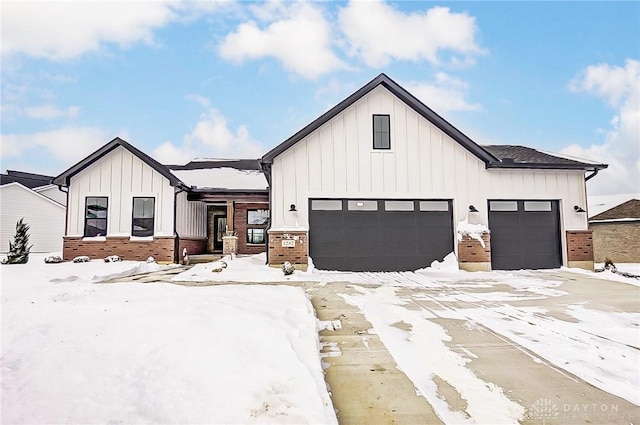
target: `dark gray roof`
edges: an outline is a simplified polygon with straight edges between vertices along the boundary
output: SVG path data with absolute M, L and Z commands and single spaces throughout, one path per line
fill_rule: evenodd
M 531 168 L 554 169 L 573 169 L 596 170 L 606 168 L 607 164 L 595 164 L 566 159 L 554 156 L 521 146 L 480 146 L 424 104 L 386 75 L 382 73 L 371 81 L 292 136 L 274 148 L 262 157 L 261 162 L 265 169 L 272 163 L 275 158 L 353 104 L 378 86 L 381 85 L 450 137 L 485 163 L 487 168 Z
M 625 218 L 635 218 L 640 219 L 640 200 L 636 199 L 631 199 L 599 214 L 590 218 L 589 221 L 624 219 Z
M 3 185 L 16 182 L 21 184 L 26 187 L 32 189 L 38 187 L 45 186 L 51 184 L 54 178 L 55 177 L 44 175 L 31 173 L 12 170 L 7 170 L 7 174 L 0 174 L 0 185 Z
M 488 151 L 500 160 L 500 162 L 491 164 L 490 167 L 495 168 L 531 168 L 592 169 L 600 169 L 607 168 L 607 164 L 599 164 L 583 162 L 553 155 L 528 147 L 513 145 L 484 145 L 483 148 Z
M 72 177 L 120 146 L 128 150 L 169 180 L 172 186 L 178 186 L 185 187 L 184 183 L 170 172 L 169 168 L 161 164 L 157 161 L 120 138 L 116 137 L 111 141 L 55 178 L 52 183 L 62 186 L 68 186 Z
M 259 159 L 235 159 L 223 160 L 213 159 L 211 160 L 206 160 L 192 161 L 184 165 L 168 165 L 167 168 L 174 170 L 191 170 L 200 169 L 223 168 L 232 168 L 240 170 L 261 170 Z
M 424 104 L 386 75 L 382 73 L 371 81 L 292 136 L 263 156 L 261 162 L 266 165 L 272 163 L 274 158 L 304 138 L 340 113 L 380 85 L 384 87 L 415 110 L 419 114 L 439 128 L 457 142 L 487 164 L 498 159 L 485 150 Z

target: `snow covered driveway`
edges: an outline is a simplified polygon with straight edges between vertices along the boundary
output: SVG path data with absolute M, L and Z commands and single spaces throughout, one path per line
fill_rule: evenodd
M 244 286 L 234 285 L 195 288 L 162 283 L 150 284 L 132 283 L 94 284 L 94 275 L 126 274 L 132 270 L 159 267 L 129 262 L 45 265 L 33 258 L 28 265 L 1 266 L 2 324 L 2 424 L 30 423 L 123 423 L 174 424 L 197 423 L 337 423 L 319 361 L 316 322 L 312 308 L 302 289 L 284 286 Z
M 640 417 L 640 294 L 639 287 L 559 271 L 545 272 L 526 272 L 453 273 L 426 270 L 416 273 L 353 274 L 350 280 L 353 291 L 343 294 L 345 301 L 359 308 L 403 370 L 445 423 L 516 423 L 520 421 L 555 423 L 635 423 Z

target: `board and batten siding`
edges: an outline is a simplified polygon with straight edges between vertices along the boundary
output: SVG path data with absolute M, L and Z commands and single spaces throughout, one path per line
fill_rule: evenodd
M 181 192 L 177 194 L 176 205 L 176 230 L 178 235 L 182 238 L 207 238 L 207 206 L 204 202 L 194 201 L 187 201 L 187 192 Z
M 120 146 L 71 178 L 68 199 L 68 223 L 67 236 L 83 236 L 84 229 L 85 199 L 89 196 L 108 196 L 108 213 L 107 236 L 131 236 L 133 197 L 155 197 L 155 236 L 172 236 L 174 232 L 173 225 L 174 189 L 170 184 L 169 180 L 128 150 Z
M 65 225 L 65 207 L 58 203 L 27 188 L 17 183 L 0 186 L 0 252 L 5 253 L 9 251 L 9 241 L 13 242 L 17 221 L 24 217 L 24 223 L 29 224 L 29 242 L 32 246 L 31 252 L 62 252 Z
M 308 198 L 394 198 L 417 199 L 453 199 L 454 223 L 466 219 L 469 204 L 479 209 L 483 224 L 488 224 L 487 201 L 491 199 L 547 199 L 560 200 L 562 230 L 587 230 L 586 214 L 573 212 L 573 205 L 586 206 L 584 170 L 485 169 L 484 163 L 382 86 L 378 86 L 335 117 L 275 158 L 272 165 L 272 228 L 276 229 L 300 227 L 308 229 Z M 372 139 L 372 118 L 374 114 L 390 114 L 391 150 L 374 150 Z M 295 215 L 289 212 L 290 204 L 295 204 L 298 211 Z

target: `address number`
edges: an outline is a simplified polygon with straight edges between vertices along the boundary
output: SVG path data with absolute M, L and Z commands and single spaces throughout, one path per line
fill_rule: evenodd
M 295 247 L 295 240 L 290 239 L 286 239 L 281 241 L 281 246 L 284 247 Z

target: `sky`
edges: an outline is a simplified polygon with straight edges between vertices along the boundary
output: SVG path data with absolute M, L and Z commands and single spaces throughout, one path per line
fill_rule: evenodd
M 606 163 L 610 166 L 587 184 L 590 195 L 640 192 L 640 2 L 512 2 L 336 1 L 314 2 L 179 1 L 41 2 L 3 0 L 1 4 L 1 135 L 0 168 L 57 175 L 115 137 L 122 138 L 165 164 L 181 164 L 197 157 L 220 158 L 258 158 L 382 72 L 389 76 L 479 144 L 515 144 Z

